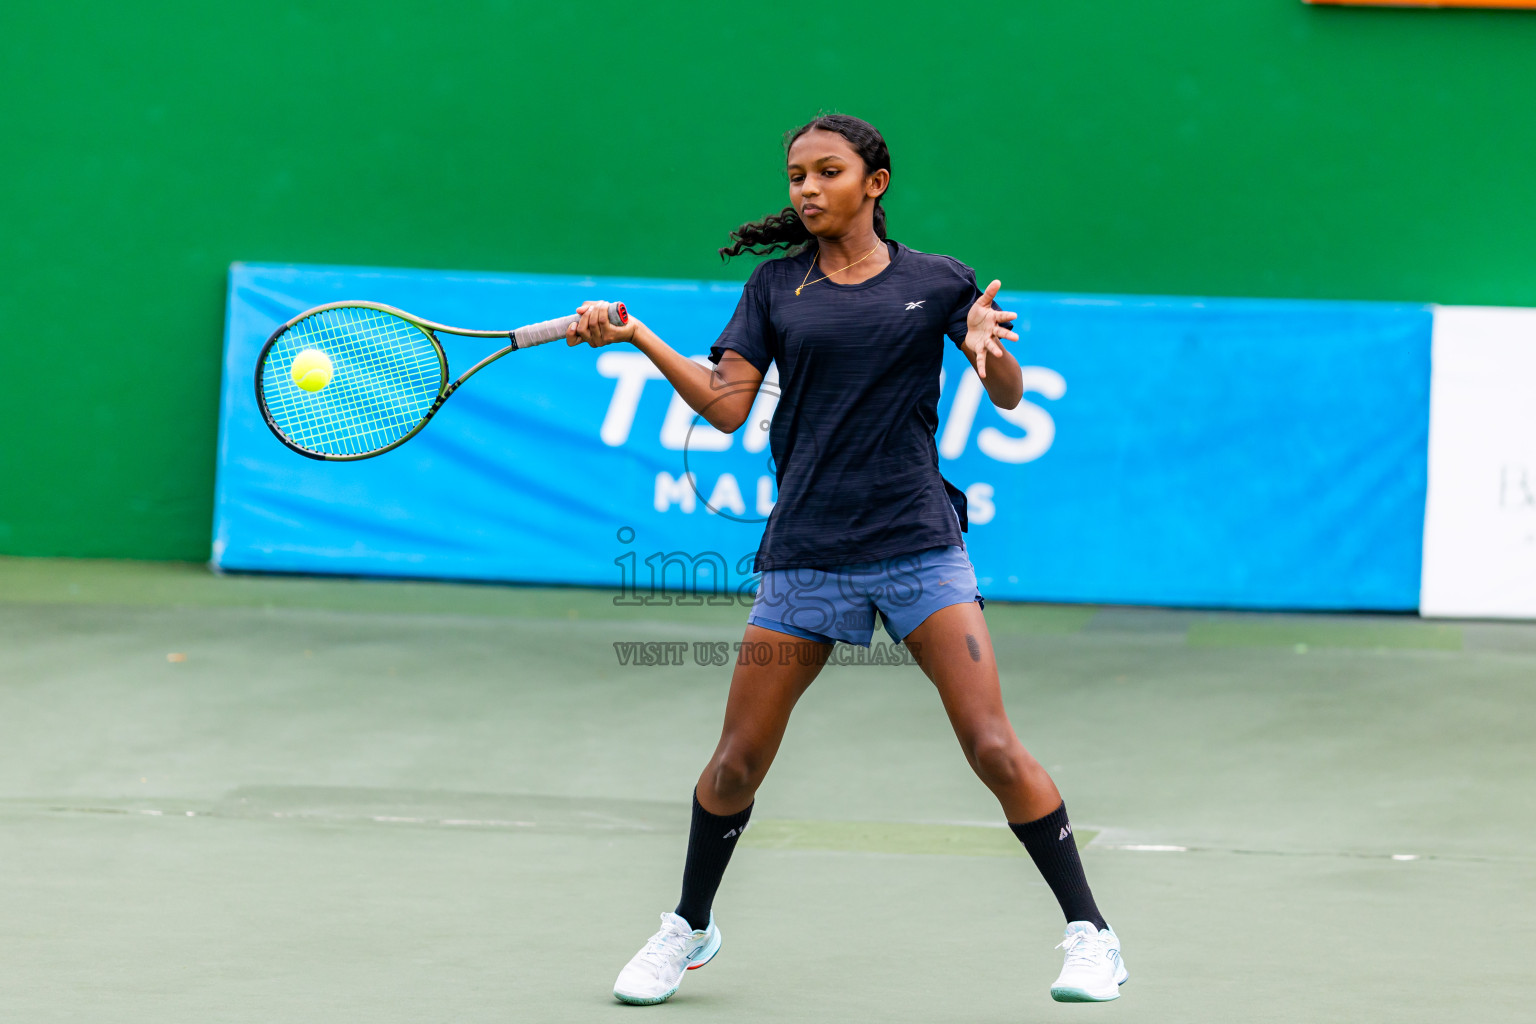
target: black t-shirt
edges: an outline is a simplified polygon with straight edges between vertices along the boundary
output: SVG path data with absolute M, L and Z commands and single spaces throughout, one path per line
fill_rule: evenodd
M 756 571 L 800 567 L 827 568 L 961 543 L 965 496 L 940 477 L 935 439 L 944 336 L 963 343 L 968 310 L 979 295 L 973 270 L 950 257 L 919 252 L 890 241 L 891 263 L 873 278 L 850 286 L 822 280 L 795 294 L 811 267 L 812 253 L 767 260 L 753 271 L 734 314 L 709 355 L 717 364 L 726 349 L 737 351 L 760 372 L 778 363 L 780 397 L 769 434 L 779 492 L 756 557 Z

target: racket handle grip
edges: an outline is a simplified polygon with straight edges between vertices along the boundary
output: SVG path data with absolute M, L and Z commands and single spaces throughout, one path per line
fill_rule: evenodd
M 579 317 L 573 314 L 562 317 L 522 327 L 512 332 L 512 338 L 517 348 L 522 349 L 540 345 L 564 337 L 570 325 L 578 321 Z M 616 302 L 609 305 L 609 322 L 616 327 L 624 326 L 628 321 L 627 309 L 622 302 Z

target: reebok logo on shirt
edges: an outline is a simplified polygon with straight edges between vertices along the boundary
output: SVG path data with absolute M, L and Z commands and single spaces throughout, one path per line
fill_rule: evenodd
M 920 300 L 913 302 L 908 302 L 904 308 L 909 311 L 923 307 L 925 300 Z

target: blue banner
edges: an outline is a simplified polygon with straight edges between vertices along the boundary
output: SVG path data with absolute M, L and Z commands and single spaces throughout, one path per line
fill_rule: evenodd
M 938 438 L 941 470 L 971 499 L 969 546 L 985 594 L 998 599 L 1223 607 L 1410 610 L 1417 608 L 1425 498 L 1431 313 L 1429 307 L 1383 304 L 1014 294 L 1005 303 L 1022 314 L 1015 352 L 1024 366 L 1026 399 L 1012 412 L 992 407 L 962 355 L 947 343 Z M 628 346 L 571 349 L 559 342 L 512 355 L 472 377 L 415 440 L 384 456 L 355 463 L 315 463 L 288 450 L 269 433 L 254 403 L 253 376 L 258 349 L 277 326 L 304 308 L 345 298 L 382 301 L 434 321 L 472 328 L 505 329 L 568 312 L 587 297 L 619 299 L 683 354 L 702 358 L 737 303 L 739 284 L 238 264 L 230 272 L 213 559 L 221 569 L 624 586 L 640 593 L 697 582 L 705 590 L 740 591 L 751 588 L 750 560 L 775 497 L 766 430 L 776 395 L 771 374 L 746 427 L 724 436 L 693 415 L 644 357 Z M 497 347 L 494 342 L 442 336 L 455 375 Z

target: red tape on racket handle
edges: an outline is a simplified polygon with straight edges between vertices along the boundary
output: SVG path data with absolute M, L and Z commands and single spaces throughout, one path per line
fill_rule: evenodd
M 557 339 L 565 337 L 569 326 L 579 320 L 579 316 L 574 314 L 518 328 L 511 333 L 517 348 L 522 349 L 544 344 Z M 628 323 L 627 309 L 622 302 L 616 302 L 609 305 L 609 323 L 620 328 Z

